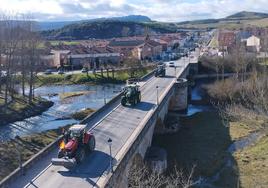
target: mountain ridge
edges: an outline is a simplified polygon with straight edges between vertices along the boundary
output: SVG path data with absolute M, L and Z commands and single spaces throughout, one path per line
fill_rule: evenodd
M 70 21 L 65 21 L 47 22 L 37 22 L 37 25 L 40 31 L 50 30 L 59 29 L 67 25 L 79 23 L 88 22 L 106 21 L 122 21 L 139 22 L 149 22 L 153 21 L 147 16 L 141 15 L 127 15 L 129 16 L 113 17 L 107 18 L 105 17 L 93 19 L 86 20 Z

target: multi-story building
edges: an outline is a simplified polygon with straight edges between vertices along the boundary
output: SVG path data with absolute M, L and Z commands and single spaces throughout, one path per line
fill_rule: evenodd
M 94 47 L 90 48 L 80 45 L 60 45 L 62 46 L 57 46 L 52 49 L 51 51 L 54 55 L 54 66 L 56 67 L 60 67 L 65 65 L 69 65 L 73 67 L 74 68 L 88 67 L 92 69 L 97 69 L 102 65 L 108 64 L 112 64 L 117 65 L 120 61 L 120 53 L 119 53 L 112 49 L 107 47 Z

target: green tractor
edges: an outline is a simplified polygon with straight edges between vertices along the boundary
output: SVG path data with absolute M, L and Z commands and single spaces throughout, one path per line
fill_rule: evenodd
M 155 77 L 159 77 L 157 76 L 161 77 L 165 77 L 166 73 L 166 70 L 164 65 L 158 65 L 156 70 L 155 71 L 155 75 L 154 73 Z
M 121 99 L 121 103 L 124 107 L 125 106 L 128 104 L 132 106 L 135 105 L 141 101 L 141 93 L 139 89 L 139 86 L 135 84 L 130 84 L 132 85 L 128 85 L 124 88 L 123 93 L 123 95 Z

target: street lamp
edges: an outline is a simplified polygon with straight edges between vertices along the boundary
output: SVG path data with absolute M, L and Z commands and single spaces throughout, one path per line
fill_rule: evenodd
M 159 105 L 159 97 L 158 94 L 159 96 L 158 91 L 159 86 L 156 86 L 156 90 L 157 98 L 157 105 Z
M 110 153 L 110 169 L 113 174 L 113 170 L 112 159 L 113 161 L 111 149 L 112 145 L 112 140 L 110 137 L 107 142 L 108 142 Z
M 104 101 L 104 105 L 106 105 L 106 98 L 105 89 L 105 85 L 103 88 L 103 95 Z
M 18 146 L 16 142 L 14 145 L 15 145 L 15 149 L 18 154 L 19 165 L 19 169 L 20 169 L 22 175 L 24 175 L 24 171 L 22 163 L 22 155 L 21 150 Z M 18 140 L 19 136 L 17 135 L 16 137 L 15 135 L 15 139 Z

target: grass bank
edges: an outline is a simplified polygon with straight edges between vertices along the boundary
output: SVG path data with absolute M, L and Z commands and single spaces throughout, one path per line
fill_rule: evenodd
M 52 130 L 51 130 L 41 133 L 30 135 L 32 136 L 19 137 L 15 139 L 3 142 L 0 142 L 0 181 L 9 174 L 17 168 L 19 167 L 19 162 L 18 155 L 20 150 L 21 154 L 22 160 L 24 162 L 31 158 L 33 155 L 37 153 L 46 146 L 48 145 L 56 139 L 61 133 L 61 128 L 58 129 Z
M 243 121 L 245 120 L 233 121 L 229 123 L 229 133 L 232 140 L 233 141 L 239 140 L 246 137 L 250 134 L 254 132 L 258 132 L 263 136 L 255 142 L 244 148 L 235 152 L 232 156 L 235 163 L 236 164 L 232 166 L 228 166 L 224 167 L 218 181 L 215 182 L 215 185 L 219 187 L 226 187 L 227 183 L 234 176 L 238 177 L 237 181 L 232 182 L 231 187 L 242 187 L 246 188 L 259 187 L 268 187 L 268 135 L 268 122 L 267 117 L 259 117 L 258 119 Z
M 112 77 L 112 73 L 110 71 L 109 76 L 108 76 L 106 72 L 104 70 L 103 77 L 100 72 L 95 75 L 93 73 L 89 73 L 89 74 L 84 73 L 69 75 L 57 75 L 59 74 L 46 75 L 38 76 L 38 79 L 36 80 L 37 84 L 81 84 L 90 83 L 94 84 L 103 83 L 125 83 L 125 82 L 129 77 L 128 73 L 125 71 L 117 71 L 114 73 L 114 77 Z M 149 69 L 139 71 L 137 77 L 141 77 L 150 72 L 154 69 L 150 68 L 147 68 Z
M 230 145 L 236 141 L 246 137 L 250 134 L 254 132 L 268 133 L 267 128 L 268 123 L 267 120 L 261 118 L 249 121 L 244 121 L 242 120 L 230 122 L 228 126 L 224 124 L 220 116 L 215 112 L 201 112 L 189 117 L 186 117 L 180 120 L 182 127 L 176 134 L 154 136 L 153 145 L 157 145 L 166 149 L 168 153 L 168 165 L 171 171 L 175 164 L 178 168 L 189 172 L 194 165 L 196 165 L 194 175 L 194 177 L 211 177 L 220 172 L 218 180 L 212 182 L 212 186 L 223 188 L 235 188 L 239 185 L 246 188 L 257 187 L 267 187 L 268 183 L 268 138 L 267 134 L 255 143 L 253 143 L 249 146 L 237 151 L 232 154 L 227 151 Z M 233 162 L 231 166 L 226 165 L 227 159 Z
M 60 95 L 59 95 L 62 101 L 63 100 L 69 98 L 76 97 L 92 93 L 95 91 L 80 91 L 78 92 L 70 92 L 60 93 Z
M 82 120 L 92 113 L 96 111 L 95 110 L 90 108 L 85 108 L 87 109 L 84 109 L 80 111 L 73 114 L 72 113 L 72 118 L 76 119 L 77 120 Z
M 23 120 L 23 119 L 38 115 L 45 111 L 53 105 L 53 102 L 40 98 L 34 98 L 31 104 L 28 103 L 26 97 L 16 95 L 11 101 L 10 100 L 6 107 L 2 106 L 4 105 L 4 101 L 1 97 L 0 100 L 0 107 L 1 105 L 0 112 L 0 125 L 2 125 L 13 122 Z

